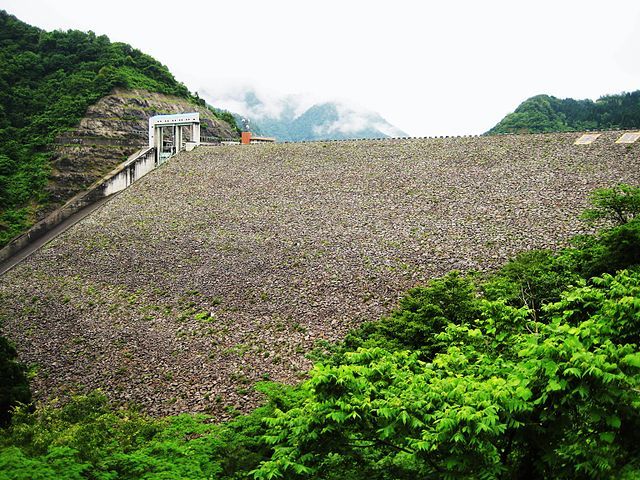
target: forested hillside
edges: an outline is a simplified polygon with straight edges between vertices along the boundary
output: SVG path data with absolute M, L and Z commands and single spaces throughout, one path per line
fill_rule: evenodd
M 84 114 L 88 107 L 117 87 L 141 89 L 173 95 L 204 105 L 203 100 L 191 95 L 185 86 L 177 81 L 167 68 L 151 57 L 123 43 L 112 43 L 106 36 L 72 30 L 47 32 L 28 25 L 4 11 L 0 11 L 0 247 L 35 222 L 37 212 L 47 201 L 45 190 L 50 170 L 50 152 L 48 148 L 59 133 L 75 126 Z M 233 118 L 218 114 L 228 121 L 234 124 Z
M 533 133 L 575 131 L 595 129 L 627 129 L 640 128 L 640 90 L 632 92 L 604 96 L 595 101 L 589 100 L 560 99 L 549 95 L 540 95 L 532 97 L 520 104 L 514 112 L 509 114 L 487 133 L 489 134 L 510 133 Z

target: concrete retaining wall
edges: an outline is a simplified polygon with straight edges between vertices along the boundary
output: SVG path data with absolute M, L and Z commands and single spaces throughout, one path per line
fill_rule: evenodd
M 0 251 L 0 262 L 4 262 L 36 240 L 41 238 L 61 223 L 84 208 L 104 198 L 114 194 L 126 188 L 132 183 L 156 168 L 155 159 L 155 149 L 151 147 L 146 147 L 131 155 L 127 160 L 101 179 L 96 182 L 88 189 L 74 197 L 57 210 L 36 224 L 26 232 L 13 240 Z
M 139 152 L 119 167 L 116 171 L 112 172 L 112 176 L 103 183 L 103 196 L 108 196 L 118 192 L 124 189 L 140 178 L 156 168 L 155 153 L 155 148 L 148 148 Z

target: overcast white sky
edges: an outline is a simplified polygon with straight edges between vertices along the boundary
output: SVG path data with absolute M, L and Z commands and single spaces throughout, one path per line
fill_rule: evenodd
M 378 112 L 393 124 L 412 135 L 440 135 L 479 134 L 489 129 L 523 100 L 541 92 L 561 97 L 596 98 L 604 94 L 640 90 L 640 0 L 545 0 L 395 1 L 304 0 L 290 1 L 144 1 L 0 0 L 0 8 L 31 24 L 48 30 L 73 28 L 108 35 L 111 40 L 127 42 L 167 65 L 177 78 L 194 91 L 202 89 L 222 95 L 237 85 L 250 85 L 280 94 L 305 93 L 320 99 L 342 99 Z

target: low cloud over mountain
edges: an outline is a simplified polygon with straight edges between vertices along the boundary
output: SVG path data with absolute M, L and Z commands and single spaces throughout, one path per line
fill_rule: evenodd
M 200 90 L 200 95 L 212 104 L 236 114 L 238 119 L 245 118 L 249 120 L 251 130 L 258 134 L 276 137 L 280 141 L 393 137 L 406 136 L 406 134 L 389 123 L 377 113 L 344 102 L 320 100 L 309 95 L 278 95 L 250 88 L 239 88 L 221 92 Z

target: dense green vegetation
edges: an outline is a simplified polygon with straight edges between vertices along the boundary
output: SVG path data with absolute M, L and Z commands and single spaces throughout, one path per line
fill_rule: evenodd
M 151 57 L 123 43 L 111 43 L 107 37 L 73 30 L 46 32 L 26 24 L 0 9 L 0 247 L 32 224 L 37 207 L 46 202 L 45 188 L 49 173 L 49 156 L 46 148 L 60 131 L 74 127 L 83 115 L 88 107 L 116 87 L 137 88 L 184 97 L 204 106 L 204 101 L 190 94 L 184 85 L 176 81 L 167 68 Z M 228 121 L 229 115 L 220 117 Z
M 24 404 L 28 405 L 31 401 L 31 396 L 26 369 L 17 359 L 17 353 L 15 348 L 5 337 L 0 337 L 0 427 L 6 427 L 9 423 L 11 410 L 20 404 Z
M 489 134 L 508 133 L 534 133 L 574 131 L 596 129 L 627 129 L 640 128 L 640 90 L 634 92 L 603 96 L 595 101 L 589 100 L 559 99 L 555 97 L 546 95 L 539 95 L 528 99 L 519 105 L 514 112 L 509 114 L 487 133 Z
M 584 218 L 604 223 L 598 234 L 576 238 L 572 247 L 558 251 L 530 251 L 519 256 L 489 276 L 453 272 L 424 286 L 410 290 L 390 316 L 361 326 L 338 345 L 320 345 L 314 354 L 317 361 L 306 382 L 295 388 L 266 383 L 258 387 L 269 398 L 265 406 L 225 424 L 211 425 L 202 417 L 185 415 L 155 420 L 134 411 L 113 409 L 99 393 L 77 398 L 63 406 L 47 405 L 32 413 L 19 407 L 0 439 L 0 478 L 123 479 L 201 478 L 312 479 L 516 479 L 636 478 L 640 477 L 640 188 L 624 186 L 596 191 Z

